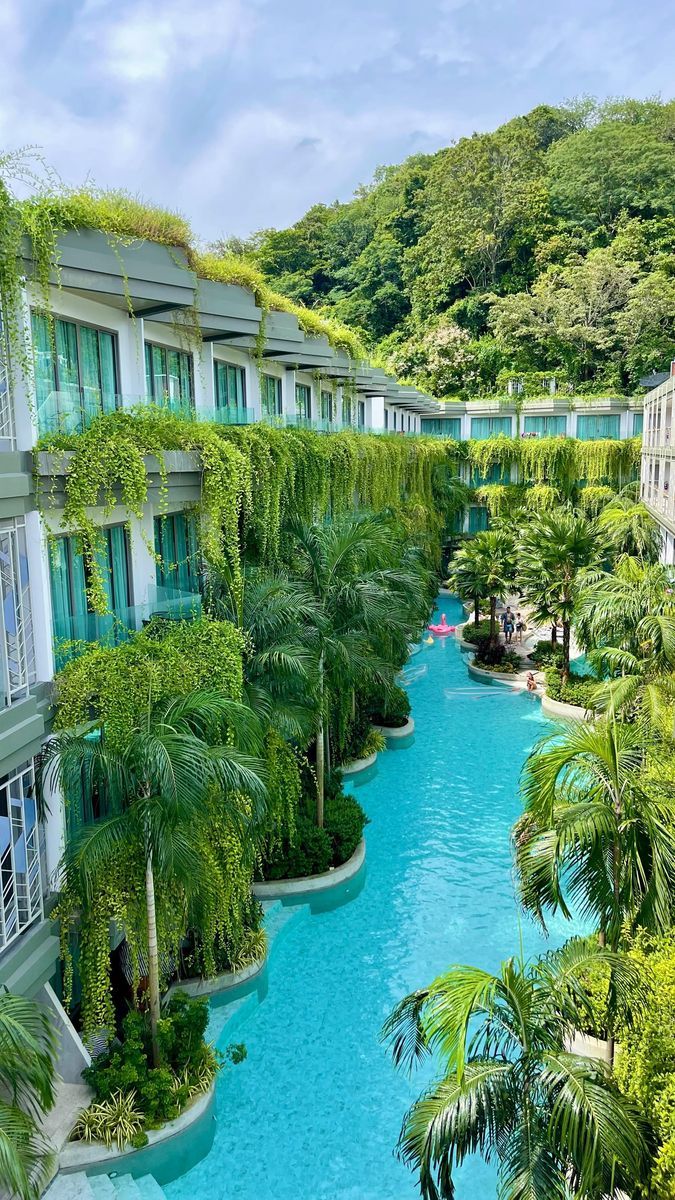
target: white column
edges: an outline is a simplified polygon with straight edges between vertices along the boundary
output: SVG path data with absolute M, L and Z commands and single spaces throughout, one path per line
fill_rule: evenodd
M 383 431 L 385 427 L 384 422 L 384 397 L 380 396 L 370 397 L 370 422 L 371 428 L 375 431 Z
M 249 356 L 246 366 L 246 401 L 247 407 L 252 413 L 252 420 L 260 422 L 262 415 L 261 382 L 261 373 L 258 368 L 258 365 L 252 356 Z
M 200 352 L 193 352 L 194 403 L 198 416 L 213 412 L 215 405 L 214 389 L 213 342 L 202 342 Z
M 296 411 L 295 386 L 295 381 L 296 375 L 295 370 L 289 368 L 285 370 L 282 380 L 282 407 L 283 415 L 289 417 L 295 417 Z
M 156 584 L 156 564 L 154 556 L 154 523 L 152 510 L 148 505 L 141 519 L 132 516 L 129 523 L 130 531 L 130 546 L 132 595 L 134 605 L 142 605 L 147 603 L 153 595 Z
M 143 317 L 128 318 L 127 334 L 118 337 L 118 364 L 119 368 L 118 391 L 121 398 L 120 404 L 126 409 L 147 400 L 147 387 L 145 371 L 145 330 Z
M 568 437 L 577 438 L 577 413 L 576 408 L 574 408 L 569 412 L 568 429 Z
M 53 653 L 51 592 L 49 578 L 49 551 L 46 533 L 42 526 L 40 514 L 36 510 L 26 514 L 26 537 L 30 601 L 36 662 L 36 674 L 38 682 L 50 682 L 54 675 L 54 657 Z

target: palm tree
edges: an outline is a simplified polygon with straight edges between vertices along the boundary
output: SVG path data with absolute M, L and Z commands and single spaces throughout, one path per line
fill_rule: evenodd
M 636 655 L 640 654 L 640 638 L 637 633 L 640 623 L 650 615 L 675 617 L 675 595 L 671 569 L 659 563 L 646 565 L 629 556 L 624 556 L 617 561 L 613 572 L 598 570 L 587 572 L 579 593 L 576 614 L 576 636 L 586 651 L 605 646 L 620 647 Z
M 483 558 L 480 547 L 475 538 L 458 550 L 450 566 L 449 573 L 449 585 L 459 596 L 461 600 L 472 602 L 474 607 L 474 624 L 478 625 L 480 618 L 480 610 L 481 602 L 487 598 L 487 594 L 482 590 L 485 586 L 485 575 L 483 567 Z
M 104 727 L 98 723 L 85 733 L 62 732 L 45 746 L 41 781 L 55 781 L 65 797 L 77 796 L 82 788 L 88 798 L 103 794 L 110 815 L 85 825 L 68 840 L 62 865 L 66 879 L 76 879 L 87 904 L 92 905 L 99 882 L 105 879 L 111 860 L 124 849 L 141 856 L 144 863 L 147 919 L 149 1004 L 154 1065 L 160 1065 L 157 1032 L 160 1010 L 159 960 L 156 909 L 156 878 L 162 888 L 177 883 L 189 897 L 208 885 L 207 871 L 190 834 L 211 788 L 221 792 L 223 808 L 235 823 L 242 819 L 234 794 L 243 791 L 258 805 L 264 797 L 261 763 L 250 753 L 260 748 L 259 722 L 247 707 L 213 692 L 197 691 L 185 696 L 148 705 L 145 719 L 129 731 L 119 750 L 106 747 Z
M 571 628 L 578 600 L 583 573 L 599 562 L 601 545 L 596 526 L 585 517 L 563 507 L 553 511 L 541 514 L 525 528 L 519 543 L 519 580 L 526 600 L 532 606 L 534 621 L 542 623 L 559 620 L 562 627 L 562 650 L 563 654 L 562 677 L 564 683 L 569 679 Z
M 617 1088 L 605 1063 L 568 1052 L 571 1034 L 589 1019 L 591 1007 L 583 986 L 584 974 L 594 966 L 612 970 L 616 991 L 623 1001 L 642 997 L 639 969 L 626 958 L 575 939 L 557 951 L 528 962 L 508 959 L 496 975 L 470 966 L 453 966 L 430 985 L 406 997 L 389 1017 L 382 1034 L 390 1043 L 395 1064 L 409 1070 L 425 1056 L 440 1062 L 442 1073 L 406 1113 L 399 1141 L 399 1156 L 418 1172 L 423 1200 L 452 1200 L 455 1194 L 453 1172 L 468 1155 L 479 1152 L 486 1161 L 498 1163 L 500 1200 L 568 1200 L 572 1195 L 592 1200 L 617 1200 L 624 1189 L 630 1196 L 649 1176 L 651 1137 L 643 1117 Z
M 477 533 L 473 539 L 470 571 L 474 574 L 474 585 L 480 590 L 475 594 L 483 598 L 488 598 L 490 607 L 490 639 L 493 644 L 498 641 L 498 632 L 496 610 L 498 600 L 503 600 L 513 585 L 516 571 L 515 548 L 514 539 L 506 529 L 494 529 Z
M 675 700 L 675 616 L 649 614 L 638 621 L 633 637 L 638 644 L 636 653 L 622 647 L 603 647 L 591 652 L 590 660 L 603 678 L 595 690 L 593 702 L 595 710 L 628 719 L 635 719 L 643 716 L 654 731 L 665 731 L 665 721 L 671 714 L 672 705 Z
M 310 634 L 316 650 L 318 670 L 316 749 L 317 801 L 317 825 L 323 825 L 326 749 L 330 752 L 331 696 L 353 694 L 357 682 L 375 681 L 385 688 L 392 684 L 395 667 L 389 656 L 409 641 L 415 627 L 415 616 L 424 610 L 422 574 L 409 562 L 405 562 L 395 523 L 386 514 L 354 514 L 329 523 L 291 526 L 289 532 L 291 547 L 290 572 L 314 599 L 316 618 Z M 382 658 L 380 650 L 385 649 L 389 658 Z
M 243 596 L 238 595 L 226 570 L 210 571 L 206 603 L 213 615 L 239 626 L 246 636 L 246 650 L 244 658 L 244 689 L 248 704 L 260 717 L 264 717 L 283 737 L 306 744 L 313 730 L 316 689 L 317 661 L 315 642 L 311 635 L 319 616 L 314 597 L 303 584 L 284 575 L 249 566 L 243 571 Z
M 573 908 L 578 916 L 593 923 L 611 950 L 618 950 L 625 930 L 643 926 L 658 933 L 670 926 L 672 889 L 675 884 L 675 804 L 655 787 L 646 785 L 640 775 L 647 749 L 644 726 L 607 720 L 596 723 L 572 722 L 562 724 L 559 736 L 542 740 L 531 753 L 524 767 L 522 790 L 526 808 L 514 827 L 517 872 L 523 905 L 543 921 L 544 913 L 559 911 L 569 919 Z
M 660 533 L 657 525 L 644 504 L 627 495 L 616 496 L 598 515 L 598 529 L 606 536 L 615 559 L 625 554 L 634 557 L 644 564 L 654 563 L 658 561 L 661 548 Z
M 54 1106 L 57 1048 L 58 1044 L 56 1032 L 46 1011 L 34 1001 L 5 991 L 0 997 L 0 1086 L 2 1093 L 0 1100 L 0 1184 L 3 1194 L 25 1200 L 38 1200 L 52 1173 L 54 1160 L 53 1150 L 41 1132 L 45 1112 Z

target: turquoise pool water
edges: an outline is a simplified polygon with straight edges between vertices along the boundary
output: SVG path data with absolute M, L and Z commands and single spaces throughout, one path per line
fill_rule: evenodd
M 376 773 L 355 789 L 369 817 L 365 876 L 352 885 L 353 899 L 336 908 L 278 907 L 270 912 L 270 926 L 277 929 L 266 973 L 251 993 L 227 1005 L 213 1005 L 211 1031 L 223 1048 L 231 1041 L 247 1043 L 248 1058 L 219 1079 L 213 1145 L 204 1159 L 171 1183 L 165 1179 L 188 1166 L 175 1160 L 161 1171 L 167 1200 L 413 1200 L 418 1194 L 414 1178 L 393 1154 L 403 1114 L 425 1080 L 419 1074 L 412 1082 L 397 1074 L 378 1039 L 382 1024 L 396 1001 L 455 962 L 471 962 L 490 969 L 518 950 L 521 933 L 527 953 L 544 948 L 544 936 L 527 920 L 520 920 L 513 891 L 509 830 L 519 811 L 518 778 L 527 751 L 547 728 L 534 697 L 469 681 L 464 658 L 454 641 L 438 641 L 414 654 L 406 671 L 416 730 L 411 746 L 379 755 Z M 495 1193 L 493 1172 L 475 1159 L 458 1173 L 458 1200 L 489 1200 Z M 443 597 L 442 608 L 451 620 L 461 620 L 460 605 Z M 571 932 L 561 923 L 551 929 L 551 942 L 558 942 Z

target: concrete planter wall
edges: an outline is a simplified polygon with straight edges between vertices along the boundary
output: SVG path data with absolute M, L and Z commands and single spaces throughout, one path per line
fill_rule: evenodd
M 361 869 L 365 861 L 366 849 L 365 840 L 362 838 L 354 853 L 346 863 L 327 872 L 302 878 L 255 883 L 252 888 L 254 896 L 259 900 L 272 900 L 326 891 L 352 879 Z
M 542 696 L 542 710 L 547 716 L 584 721 L 589 719 L 584 708 L 555 700 L 545 694 Z
M 507 687 L 516 690 L 522 690 L 526 685 L 515 675 L 507 675 L 491 671 L 476 667 L 473 662 L 469 662 L 467 665 L 469 675 L 477 681 L 490 684 Z
M 130 1147 L 120 1150 L 115 1146 L 109 1148 L 98 1143 L 70 1142 L 65 1145 L 60 1156 L 60 1172 L 65 1174 L 101 1166 L 111 1170 L 118 1170 L 118 1164 L 122 1163 L 124 1172 L 133 1171 L 133 1157 L 145 1154 L 152 1147 L 162 1142 L 181 1136 L 202 1117 L 206 1115 L 212 1105 L 215 1093 L 215 1079 L 208 1090 L 174 1120 L 167 1123 L 159 1129 L 148 1131 L 148 1144 L 139 1150 Z
M 344 776 L 350 776 L 366 770 L 373 766 L 377 759 L 377 752 L 366 757 L 343 765 L 339 768 Z
M 258 975 L 264 968 L 266 961 L 266 956 L 237 971 L 225 972 L 210 978 L 201 978 L 197 977 L 176 981 L 167 990 L 164 1002 L 176 991 L 182 991 L 193 997 L 208 997 L 234 988 Z
M 396 741 L 407 737 L 414 733 L 415 727 L 415 723 L 413 718 L 409 717 L 405 724 L 399 727 L 393 727 L 381 725 L 373 725 L 372 727 L 375 731 L 380 733 L 388 740 Z

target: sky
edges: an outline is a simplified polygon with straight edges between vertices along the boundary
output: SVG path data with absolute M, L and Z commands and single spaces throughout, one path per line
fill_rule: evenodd
M 433 151 L 469 133 L 487 130 L 537 105 L 582 95 L 675 95 L 675 23 L 666 0 L 369 0 L 0 0 L 0 152 L 35 144 L 65 183 L 120 187 L 186 215 L 204 240 L 293 223 L 314 203 L 348 199 L 359 184 L 367 183 L 378 165 L 398 162 L 411 153 Z

